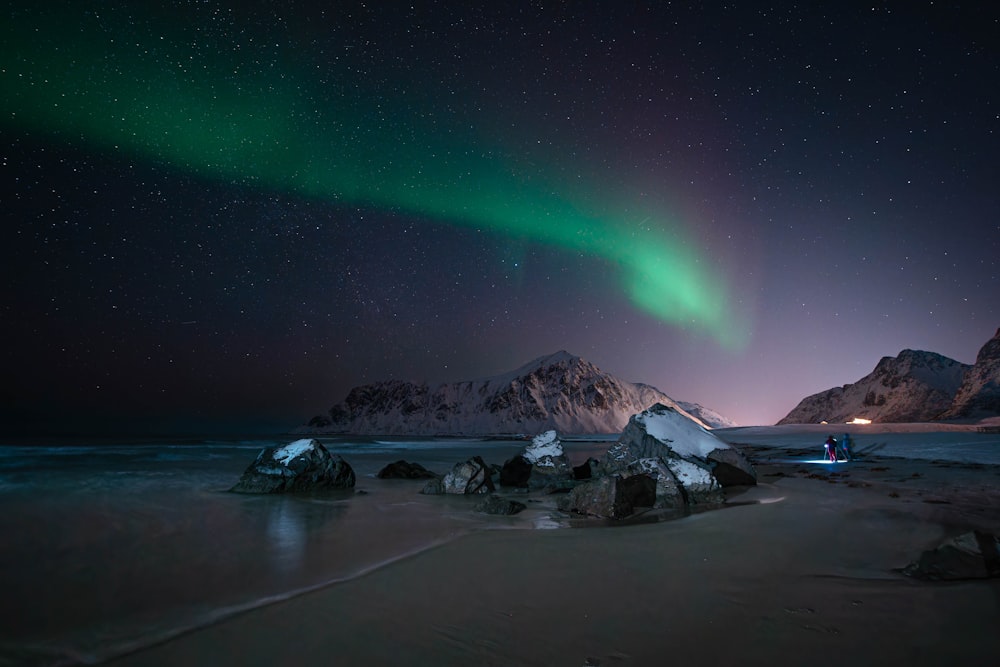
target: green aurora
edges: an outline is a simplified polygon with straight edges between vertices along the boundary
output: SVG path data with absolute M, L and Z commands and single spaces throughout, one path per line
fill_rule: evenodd
M 634 305 L 665 323 L 708 334 L 725 348 L 737 349 L 746 341 L 729 308 L 724 282 L 675 224 L 670 231 L 659 213 L 623 207 L 597 195 L 603 188 L 576 181 L 567 186 L 545 177 L 547 172 L 485 144 L 465 123 L 444 123 L 403 103 L 397 91 L 392 98 L 355 84 L 356 76 L 325 80 L 306 64 L 308 57 L 274 53 L 255 60 L 259 45 L 226 41 L 162 17 L 102 16 L 80 10 L 33 9 L 26 13 L 15 13 L 4 29 L 4 54 L 0 85 L 7 107 L 4 122 L 68 142 L 86 144 L 168 164 L 214 181 L 232 181 L 347 205 L 371 206 L 534 241 L 600 258 L 618 267 L 623 289 Z M 651 218 L 659 224 L 635 224 Z

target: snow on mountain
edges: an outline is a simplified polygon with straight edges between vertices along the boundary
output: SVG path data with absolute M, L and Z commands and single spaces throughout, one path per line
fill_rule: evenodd
M 677 401 L 678 405 L 689 414 L 695 417 L 712 429 L 731 428 L 739 426 L 739 424 L 715 411 L 700 404 L 682 401 Z
M 883 357 L 871 373 L 855 383 L 833 388 L 805 398 L 778 424 L 802 424 L 823 422 L 847 422 L 859 417 L 874 422 L 918 422 L 936 419 L 949 408 L 970 366 L 932 352 L 908 350 L 901 351 L 898 357 Z
M 392 380 L 356 387 L 326 414 L 315 417 L 299 431 L 311 433 L 329 433 L 423 435 L 446 434 L 533 434 L 553 429 L 564 434 L 615 433 L 621 431 L 631 416 L 657 403 L 675 407 L 702 425 L 706 425 L 653 386 L 623 381 L 601 370 L 589 362 L 564 351 L 536 359 L 513 371 L 484 379 L 443 384 L 432 388 L 426 384 Z
M 979 351 L 975 363 L 966 374 L 964 381 L 958 390 L 950 407 L 940 418 L 947 419 L 992 416 L 1000 414 L 1000 328 L 995 335 Z

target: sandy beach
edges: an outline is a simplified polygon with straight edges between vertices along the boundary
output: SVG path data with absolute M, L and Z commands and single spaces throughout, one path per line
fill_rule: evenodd
M 384 566 L 362 576 L 242 614 L 109 662 L 113 666 L 329 664 L 348 665 L 567 665 L 661 665 L 678 661 L 686 665 L 886 665 L 994 665 L 1000 646 L 1000 579 L 930 584 L 894 572 L 946 538 L 974 528 L 1000 535 L 1000 466 L 876 457 L 837 466 L 810 465 L 794 458 L 809 453 L 746 446 L 758 470 L 760 486 L 731 494 L 729 507 L 670 521 L 552 530 L 503 529 L 478 532 Z

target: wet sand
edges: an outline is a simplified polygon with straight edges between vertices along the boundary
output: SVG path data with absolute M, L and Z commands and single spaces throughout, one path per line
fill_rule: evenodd
M 115 666 L 328 664 L 347 665 L 662 665 L 677 662 L 687 665 L 886 665 L 994 665 L 1000 646 L 1000 580 L 941 583 L 914 581 L 895 572 L 944 539 L 974 527 L 1000 535 L 1000 468 L 982 465 L 878 458 L 833 467 L 791 461 L 801 453 L 786 450 L 747 448 L 757 466 L 761 485 L 730 497 L 733 506 L 666 522 L 553 530 L 496 530 L 479 532 L 385 566 L 363 576 L 238 616 L 107 663 Z

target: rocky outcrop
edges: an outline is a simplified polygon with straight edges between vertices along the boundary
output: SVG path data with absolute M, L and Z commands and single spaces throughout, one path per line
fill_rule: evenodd
M 704 509 L 722 505 L 726 500 L 725 487 L 756 484 L 756 471 L 739 450 L 720 439 L 681 411 L 669 405 L 658 404 L 632 416 L 621 435 L 600 460 L 591 458 L 575 468 L 571 466 L 556 432 L 551 430 L 539 434 L 517 455 L 495 470 L 477 456 L 457 465 L 444 478 L 430 480 L 421 493 L 430 494 L 493 495 L 492 473 L 499 476 L 501 486 L 518 489 L 523 492 L 542 489 L 548 492 L 564 492 L 556 504 L 561 510 L 582 515 L 621 520 L 643 509 L 686 512 L 692 508 Z M 517 508 L 487 497 L 477 507 L 477 512 L 506 513 Z
M 951 405 L 939 418 L 944 419 L 975 418 L 1000 414 L 1000 328 L 996 334 L 980 350 L 974 364 L 965 375 L 964 381 L 956 393 Z
M 631 418 L 617 441 L 607 451 L 599 466 L 590 468 L 590 472 L 599 476 L 573 489 L 560 503 L 560 508 L 577 513 L 618 518 L 630 507 L 645 507 L 680 510 L 695 506 L 714 506 L 725 502 L 723 486 L 756 484 L 756 474 L 752 466 L 741 453 L 671 406 L 657 404 Z
M 260 452 L 256 459 L 246 470 L 230 491 L 240 493 L 267 494 L 291 492 L 306 492 L 336 489 L 349 489 L 354 487 L 356 479 L 354 471 L 346 461 L 338 455 L 332 454 L 320 443 L 311 439 L 301 439 L 283 446 L 266 448 Z
M 512 434 L 538 433 L 552 429 L 565 433 L 619 433 L 630 416 L 659 402 L 683 411 L 672 399 L 653 387 L 625 381 L 603 371 L 580 357 L 561 351 L 538 359 L 509 373 L 481 380 L 450 383 L 431 387 L 426 384 L 392 380 L 354 388 L 343 401 L 310 421 L 301 431 L 307 433 L 397 434 Z
M 823 422 L 842 423 L 858 418 L 868 419 L 874 422 L 917 422 L 934 420 L 951 407 L 956 393 L 963 384 L 969 366 L 932 352 L 904 350 L 896 357 L 884 357 L 870 374 L 855 383 L 833 388 L 805 398 L 778 424 L 817 423 Z
M 947 581 L 973 579 L 1000 578 L 1000 539 L 993 535 L 979 531 L 972 531 L 948 540 L 936 548 L 924 552 L 916 562 L 912 563 L 901 571 L 905 574 L 915 578 L 933 581 Z

